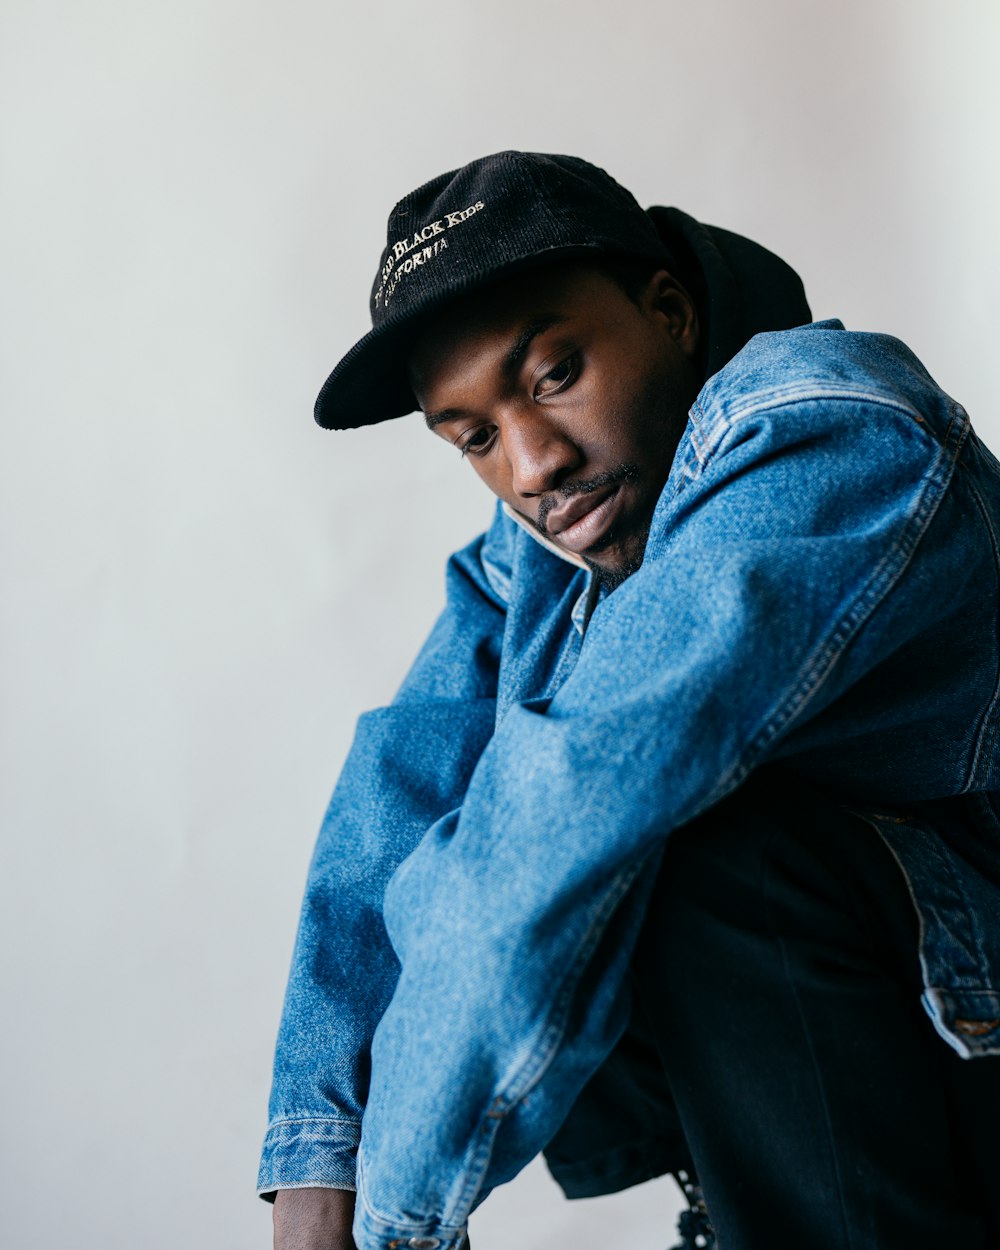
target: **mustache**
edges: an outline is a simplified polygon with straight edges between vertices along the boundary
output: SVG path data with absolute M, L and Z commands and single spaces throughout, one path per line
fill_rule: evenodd
M 589 479 L 568 479 L 555 490 L 543 497 L 539 504 L 536 526 L 542 533 L 547 535 L 547 517 L 559 502 L 574 496 L 589 494 L 607 487 L 620 485 L 636 480 L 639 475 L 638 466 L 632 463 L 622 463 L 609 470 L 605 470 Z

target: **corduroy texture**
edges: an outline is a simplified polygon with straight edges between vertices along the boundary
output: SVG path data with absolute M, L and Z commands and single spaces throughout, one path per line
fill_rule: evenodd
M 576 157 L 507 151 L 488 156 L 433 179 L 401 200 L 389 216 L 386 241 L 369 301 L 373 328 L 338 363 L 316 398 L 315 419 L 325 428 L 354 428 L 410 413 L 418 406 L 406 376 L 406 345 L 430 316 L 463 295 L 521 269 L 579 256 L 647 259 L 672 271 L 692 292 L 704 326 L 702 367 L 706 377 L 720 369 L 757 330 L 788 328 L 811 320 L 799 277 L 779 258 L 738 235 L 702 225 L 676 208 L 643 210 L 632 195 L 601 169 Z
M 417 407 L 404 369 L 404 345 L 427 316 L 458 297 L 520 267 L 578 255 L 607 254 L 645 258 L 670 266 L 671 258 L 651 220 L 634 198 L 605 172 L 577 158 L 507 151 L 488 156 L 431 180 L 400 201 L 389 216 L 386 243 L 372 289 L 370 307 L 373 329 L 346 354 L 325 383 L 316 402 L 315 419 L 326 428 L 351 428 L 406 414 Z

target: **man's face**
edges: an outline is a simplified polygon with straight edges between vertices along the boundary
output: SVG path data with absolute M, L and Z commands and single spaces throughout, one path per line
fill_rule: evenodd
M 640 295 L 633 300 L 606 271 L 591 265 L 573 264 L 517 275 L 448 309 L 421 333 L 408 358 L 411 382 L 430 429 L 460 450 L 491 490 L 558 546 L 583 558 L 612 589 L 640 566 L 652 516 L 700 381 L 692 360 L 697 343 L 697 318 L 689 297 L 664 270 L 652 276 Z

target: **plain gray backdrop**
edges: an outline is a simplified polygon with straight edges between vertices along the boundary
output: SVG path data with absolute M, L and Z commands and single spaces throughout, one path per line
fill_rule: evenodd
M 309 850 L 359 712 L 389 699 L 443 600 L 442 560 L 487 523 L 491 503 L 470 469 L 413 418 L 337 435 L 313 426 L 310 405 L 326 372 L 367 326 L 367 298 L 393 202 L 434 174 L 504 146 L 573 153 L 603 165 L 645 203 L 673 204 L 770 245 L 801 271 L 816 315 L 903 337 L 998 447 L 998 5 L 982 2 L 747 0 L 508 0 L 507 4 L 226 0 L 4 0 L 0 6 L 2 487 L 2 897 L 3 1243 L 25 1250 L 222 1250 L 270 1245 L 270 1211 L 253 1194 L 275 1032 Z M 538 1160 L 472 1217 L 475 1249 L 661 1250 L 671 1242 L 676 1190 L 666 1179 L 608 1199 L 566 1204 Z

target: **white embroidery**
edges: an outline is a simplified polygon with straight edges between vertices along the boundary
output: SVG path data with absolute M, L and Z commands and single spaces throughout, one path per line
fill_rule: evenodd
M 388 305 L 402 276 L 433 259 L 448 246 L 447 238 L 436 238 L 486 208 L 482 200 L 464 209 L 449 213 L 443 217 L 427 224 L 406 238 L 395 242 L 388 250 L 388 254 L 380 274 L 380 284 L 374 296 L 375 307 Z

